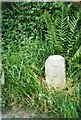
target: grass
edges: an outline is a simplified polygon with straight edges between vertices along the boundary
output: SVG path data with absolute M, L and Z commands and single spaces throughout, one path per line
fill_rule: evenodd
M 2 26 L 3 24 L 2 33 L 2 50 L 3 48 L 2 57 L 2 68 L 4 69 L 5 81 L 4 85 L 2 85 L 2 107 L 5 108 L 12 107 L 14 106 L 26 109 L 32 110 L 32 109 L 36 110 L 36 114 L 41 117 L 42 117 L 42 113 L 46 113 L 49 117 L 68 118 L 77 118 L 81 116 L 80 99 L 81 95 L 80 93 L 81 81 L 80 70 L 81 68 L 79 58 L 80 60 L 79 52 L 81 51 L 80 40 L 81 37 L 79 28 L 77 26 L 77 22 L 80 18 L 80 12 L 76 10 L 73 12 L 75 13 L 70 19 L 69 24 L 68 22 L 66 18 L 67 18 L 67 9 L 68 11 L 68 15 L 73 8 L 74 4 L 70 3 L 69 4 L 61 3 L 53 3 L 53 5 L 56 5 L 58 9 L 60 7 L 62 10 L 61 9 L 59 13 L 57 9 L 54 14 L 58 13 L 54 21 L 51 17 L 53 13 L 50 14 L 46 11 L 39 14 L 39 17 L 37 16 L 35 11 L 33 11 L 37 8 L 35 3 L 29 4 L 30 8 L 28 12 L 26 10 L 26 3 L 15 3 L 11 9 L 3 9 L 2 14 Z M 55 54 L 59 54 L 65 57 L 66 63 L 66 71 L 67 81 L 66 86 L 62 89 L 55 90 L 54 88 L 49 89 L 46 84 L 45 81 L 45 69 L 44 67 L 45 61 L 49 55 L 53 55 Z M 43 10 L 44 4 L 39 3 L 41 4 L 37 4 L 38 6 L 37 12 L 39 12 L 41 6 Z M 31 17 L 31 15 L 35 13 L 36 18 L 37 18 L 35 22 L 34 23 Z M 27 16 L 28 14 L 29 18 L 30 22 L 28 22 L 27 18 L 23 17 L 25 13 Z M 37 24 L 37 25 L 37 28 L 33 27 Z M 34 9 L 32 11 L 32 4 Z M 41 25 L 38 25 L 38 21 Z M 30 27 L 26 25 L 30 24 Z M 41 27 L 40 31 L 38 31 L 40 27 Z M 17 10 L 18 12 L 16 16 L 16 14 Z M 47 5 L 44 6 L 48 6 L 48 2 Z M 52 4 L 51 7 L 53 7 Z M 6 16 L 9 15 L 8 17 Z

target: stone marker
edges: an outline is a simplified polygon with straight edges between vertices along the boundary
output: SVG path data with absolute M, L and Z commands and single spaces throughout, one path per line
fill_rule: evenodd
M 63 86 L 66 82 L 65 71 L 65 61 L 64 57 L 63 57 L 59 55 L 52 55 L 54 56 L 49 56 L 46 61 L 45 63 L 45 67 L 46 81 L 48 85 L 56 88 L 59 87 L 59 88 Z

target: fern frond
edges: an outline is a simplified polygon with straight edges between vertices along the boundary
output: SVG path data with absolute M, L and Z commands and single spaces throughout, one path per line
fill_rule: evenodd
M 76 14 L 71 16 L 70 19 L 69 23 L 69 27 L 71 32 L 74 33 L 75 29 L 76 29 L 77 23 L 79 19 L 79 15 L 76 11 Z
M 52 40 L 53 38 L 55 42 L 56 40 L 56 31 L 55 27 L 52 22 L 50 14 L 49 15 L 47 11 L 44 12 L 44 16 L 48 29 L 48 33 L 52 38 Z
M 81 45 L 76 52 L 71 59 L 71 60 L 75 60 L 81 56 Z
M 75 47 L 78 42 L 78 37 L 79 39 L 80 32 L 77 28 L 77 24 L 80 17 L 78 10 L 77 12 L 76 10 L 74 15 L 73 13 L 69 18 L 68 27 L 68 36 L 67 37 L 68 41 L 68 45 L 67 54 L 69 57 L 73 57 L 72 56 L 76 50 L 76 47 Z M 72 50 L 75 49 L 74 51 Z
M 62 46 L 60 40 L 56 37 L 58 37 L 57 32 L 56 23 L 54 22 L 53 24 L 51 17 L 48 13 L 49 12 L 45 11 L 44 16 L 47 26 L 48 30 L 48 34 L 46 39 L 48 39 L 46 40 L 50 42 L 49 43 L 55 51 L 57 50 L 60 51 L 62 50 Z M 50 44 L 50 43 L 51 43 L 52 44 Z

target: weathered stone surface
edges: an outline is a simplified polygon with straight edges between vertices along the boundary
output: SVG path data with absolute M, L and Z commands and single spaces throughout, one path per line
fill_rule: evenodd
M 48 85 L 56 88 L 58 87 L 62 87 L 66 82 L 65 71 L 65 61 L 64 57 L 63 57 L 59 55 L 52 55 L 54 56 L 49 56 L 46 61 L 45 63 L 45 67 L 46 81 Z

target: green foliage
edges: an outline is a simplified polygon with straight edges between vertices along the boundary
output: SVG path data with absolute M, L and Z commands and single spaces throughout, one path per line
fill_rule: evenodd
M 72 118 L 77 118 L 81 116 L 80 114 L 81 110 L 81 109 L 79 105 L 79 101 L 81 96 L 80 91 L 81 83 L 80 85 L 81 80 L 81 76 L 80 72 L 81 68 L 80 61 L 81 57 L 80 52 L 81 54 L 81 41 L 80 43 L 81 35 L 81 27 L 79 21 L 81 21 L 81 12 L 79 8 L 73 3 L 54 2 L 52 3 L 42 3 L 36 2 L 32 3 L 20 2 L 15 2 L 10 4 L 10 7 L 5 7 L 5 3 L 2 3 L 2 59 L 2 66 L 4 70 L 5 78 L 5 83 L 2 87 L 2 104 L 4 108 L 9 106 L 13 107 L 14 106 L 20 107 L 19 106 L 26 108 L 35 109 L 37 113 L 41 116 L 43 116 L 41 114 L 45 112 L 49 117 Z M 66 74 L 69 78 L 70 80 L 67 79 L 67 83 L 65 88 L 62 90 L 49 89 L 46 84 L 43 80 L 45 76 L 44 73 L 44 65 L 46 58 L 50 55 L 56 55 L 54 54 L 59 54 L 65 57 L 66 61 Z

